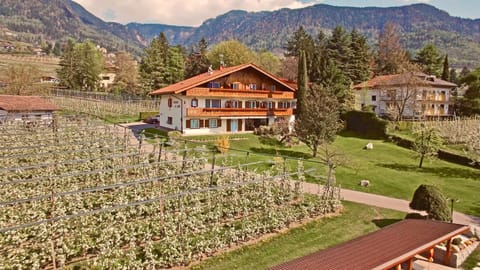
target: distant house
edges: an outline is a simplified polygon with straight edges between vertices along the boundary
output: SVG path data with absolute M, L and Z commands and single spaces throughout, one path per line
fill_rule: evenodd
M 5 95 L 0 95 L 0 123 L 12 121 L 50 121 L 52 118 L 53 112 L 59 110 L 59 108 L 45 99 L 37 96 L 27 96 Z
M 58 78 L 51 76 L 44 76 L 40 77 L 40 83 L 49 84 L 58 84 L 60 82 Z
M 114 79 L 115 81 L 116 74 L 112 72 L 107 72 L 109 73 L 103 73 L 99 74 L 100 78 L 100 86 L 104 88 L 108 88 L 110 86 L 114 84 Z
M 421 73 L 406 73 L 400 74 L 378 76 L 354 86 L 355 92 L 355 105 L 356 109 L 361 109 L 366 106 L 371 106 L 375 113 L 380 116 L 387 116 L 391 112 L 391 108 L 401 103 L 403 99 L 406 106 L 402 116 L 405 118 L 418 118 L 448 117 L 453 115 L 453 105 L 452 92 L 457 86 L 456 84 L 428 75 Z
M 222 68 L 218 70 L 212 70 L 166 87 L 150 92 L 151 96 L 160 96 L 159 125 L 167 130 L 178 130 L 187 135 L 206 134 L 219 134 L 252 131 L 261 125 L 269 125 L 278 119 L 284 119 L 290 122 L 294 122 L 293 108 L 295 104 L 294 94 L 295 88 L 271 74 L 252 64 L 243 64 L 238 66 Z

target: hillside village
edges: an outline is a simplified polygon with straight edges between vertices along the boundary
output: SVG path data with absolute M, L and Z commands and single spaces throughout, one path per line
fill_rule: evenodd
M 16 11 L 13 2 L 6 1 L 0 17 L 0 192 L 0 268 L 11 269 L 361 269 L 480 269 L 480 204 L 478 197 L 480 170 L 480 63 L 458 59 L 459 54 L 435 38 L 423 42 L 415 51 L 405 47 L 410 38 L 396 18 L 384 22 L 376 35 L 338 24 L 329 30 L 298 24 L 282 43 L 282 49 L 257 49 L 248 38 L 226 38 L 220 41 L 205 36 L 186 44 L 177 44 L 176 27 L 165 27 L 153 37 L 147 38 L 156 27 L 136 24 L 125 30 L 121 24 L 105 23 L 75 2 L 60 0 L 55 4 L 41 0 L 31 5 L 28 1 L 19 5 L 31 12 Z M 57 19 L 59 34 L 50 29 L 41 34 L 40 22 L 53 27 L 52 17 L 40 20 L 32 16 L 48 11 L 59 16 L 67 9 L 72 20 Z M 320 5 L 301 9 L 307 13 L 323 8 L 343 14 L 349 9 Z M 191 38 L 206 30 L 203 26 L 180 29 Z M 243 13 L 234 11 L 210 20 L 210 24 Z M 357 14 L 372 13 L 377 9 L 359 9 Z M 429 5 L 415 7 L 434 13 Z M 87 31 L 84 39 L 76 27 Z M 457 20 L 467 26 L 474 22 Z

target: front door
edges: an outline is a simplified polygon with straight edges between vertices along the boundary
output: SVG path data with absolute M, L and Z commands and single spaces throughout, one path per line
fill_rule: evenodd
M 237 132 L 238 130 L 238 120 L 234 119 L 231 120 L 231 124 L 230 128 L 231 132 Z

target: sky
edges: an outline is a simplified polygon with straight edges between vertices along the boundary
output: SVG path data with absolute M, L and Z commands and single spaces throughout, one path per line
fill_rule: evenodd
M 184 26 L 198 26 L 207 19 L 214 18 L 231 10 L 262 11 L 272 11 L 284 8 L 288 8 L 295 9 L 321 3 L 337 6 L 346 6 L 363 7 L 370 6 L 385 7 L 406 5 L 416 3 L 427 3 L 447 12 L 453 16 L 475 19 L 480 18 L 480 0 L 474 0 L 359 0 L 100 0 L 74 0 L 96 16 L 106 21 L 117 22 L 125 24 L 130 22 L 147 23 L 155 23 Z

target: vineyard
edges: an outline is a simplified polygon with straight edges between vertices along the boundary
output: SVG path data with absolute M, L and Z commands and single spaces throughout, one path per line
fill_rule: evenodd
M 436 121 L 432 121 L 415 123 L 415 126 L 412 128 L 419 128 L 419 125 L 425 125 L 429 127 L 433 128 L 439 131 L 441 137 L 444 139 L 447 144 L 458 145 L 465 145 L 464 149 L 467 154 L 474 160 L 480 161 L 480 118 L 476 117 L 472 118 L 457 118 L 452 120 Z
M 140 112 L 153 112 L 158 111 L 159 105 L 159 100 L 132 100 L 124 99 L 116 100 L 92 98 L 71 96 L 53 96 L 49 99 L 55 104 L 64 110 L 77 113 L 82 113 L 106 119 L 116 119 L 129 118 L 133 120 L 138 120 Z
M 291 178 L 303 179 L 303 166 L 299 162 L 298 171 L 290 172 L 278 168 L 263 174 L 247 170 L 248 164 L 239 164 L 235 166 L 215 166 L 207 163 L 208 152 L 204 148 L 176 150 L 160 145 L 147 152 L 140 144 L 130 145 L 127 132 L 81 117 L 56 117 L 53 123 L 32 127 L 16 124 L 0 126 L 1 149 L 0 154 L 0 262 L 4 269 L 54 269 L 78 264 L 82 267 L 101 269 L 153 269 L 187 265 L 233 246 L 288 227 L 292 223 L 335 211 L 340 207 L 338 188 L 319 188 L 319 196 L 301 194 Z

